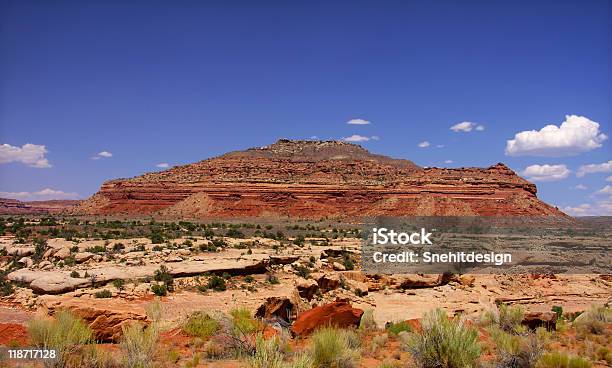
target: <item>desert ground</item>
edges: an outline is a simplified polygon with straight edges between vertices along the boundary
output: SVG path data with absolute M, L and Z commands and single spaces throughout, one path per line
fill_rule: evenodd
M 0 317 L 0 345 L 7 349 L 52 348 L 62 353 L 56 360 L 9 359 L 4 353 L 0 366 L 101 366 L 268 367 L 466 367 L 471 366 L 536 367 L 568 367 L 609 366 L 612 362 L 612 323 L 609 305 L 612 298 L 611 275 L 584 274 L 446 275 L 369 275 L 361 272 L 360 232 L 359 225 L 327 221 L 299 222 L 166 222 L 147 219 L 117 219 L 16 216 L 2 218 L 0 245 L 1 292 Z M 436 336 L 456 346 L 435 346 Z

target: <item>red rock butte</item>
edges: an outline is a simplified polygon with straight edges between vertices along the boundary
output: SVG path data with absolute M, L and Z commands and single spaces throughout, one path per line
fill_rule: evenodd
M 358 145 L 339 141 L 301 141 L 282 139 L 272 145 L 233 152 L 199 162 L 127 179 L 117 179 L 106 182 L 96 194 L 76 207 L 72 213 L 86 215 L 156 215 L 173 218 L 287 217 L 308 219 L 329 218 L 359 218 L 369 216 L 470 216 L 474 215 L 495 216 L 567 216 L 560 211 L 539 200 L 536 195 L 536 186 L 522 178 L 502 163 L 486 168 L 422 168 L 410 161 L 373 154 Z

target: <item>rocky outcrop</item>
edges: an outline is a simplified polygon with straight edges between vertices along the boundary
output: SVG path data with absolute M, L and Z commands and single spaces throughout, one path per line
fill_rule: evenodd
M 219 157 L 129 179 L 118 179 L 104 183 L 98 193 L 75 208 L 71 213 L 97 215 L 102 214 L 157 214 L 161 216 L 190 218 L 267 217 L 287 216 L 297 218 L 344 217 L 416 215 L 547 215 L 564 216 L 560 211 L 538 200 L 535 185 L 521 178 L 502 163 L 485 169 L 475 168 L 448 169 L 440 168 L 422 168 L 409 161 L 372 154 L 358 145 L 335 141 L 298 141 L 280 140 L 270 146 L 229 153 Z
M 88 269 L 88 278 L 72 277 L 68 271 L 54 270 L 47 271 L 41 270 L 20 269 L 7 274 L 7 280 L 27 285 L 37 294 L 60 294 L 97 284 L 101 285 L 117 279 L 127 280 L 147 278 L 153 275 L 160 265 L 147 265 L 134 267 L 112 266 L 106 266 Z M 233 275 L 240 275 L 262 273 L 266 272 L 266 268 L 270 261 L 266 256 L 254 256 L 250 259 L 218 258 L 207 262 L 199 261 L 187 261 L 167 264 L 167 270 L 173 277 L 180 277 L 195 276 L 205 274 L 220 274 L 227 273 Z
M 523 325 L 527 327 L 532 330 L 535 330 L 536 328 L 543 327 L 550 331 L 556 331 L 557 313 L 548 311 L 550 312 L 526 312 L 521 323 Z
M 288 298 L 284 297 L 269 297 L 258 308 L 255 313 L 255 317 L 268 320 L 278 318 L 288 323 L 292 320 L 293 314 L 295 311 L 295 306 L 293 302 Z
M 335 326 L 341 328 L 346 328 L 359 325 L 363 310 L 354 308 L 347 302 L 342 301 L 338 301 L 311 309 L 300 314 L 292 325 L 291 330 L 294 335 L 301 336 L 308 335 L 318 329 L 327 326 Z

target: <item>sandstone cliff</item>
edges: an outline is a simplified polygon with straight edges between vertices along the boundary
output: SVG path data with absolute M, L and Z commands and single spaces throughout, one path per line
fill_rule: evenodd
M 409 161 L 372 154 L 358 145 L 335 141 L 292 141 L 282 139 L 272 145 L 229 153 L 218 157 L 133 178 L 112 180 L 104 183 L 98 193 L 79 205 L 74 212 L 78 214 L 127 215 L 155 214 L 168 217 L 200 218 L 257 217 L 284 217 L 307 218 L 418 215 L 542 215 L 566 216 L 561 212 L 537 199 L 535 185 L 523 179 L 501 163 L 484 169 L 478 168 L 447 169 L 441 168 L 422 168 Z

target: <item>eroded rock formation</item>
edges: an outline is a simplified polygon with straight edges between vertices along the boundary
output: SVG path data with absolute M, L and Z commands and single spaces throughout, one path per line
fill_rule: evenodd
M 126 215 L 157 214 L 161 216 L 186 218 L 275 217 L 309 218 L 420 215 L 546 215 L 565 216 L 558 210 L 537 199 L 535 185 L 523 179 L 502 163 L 486 168 L 422 168 L 409 161 L 372 154 L 358 145 L 336 141 L 300 141 L 280 140 L 269 146 L 228 153 L 222 156 L 129 179 L 112 180 L 103 184 L 99 192 L 79 205 L 74 212 L 78 214 Z

